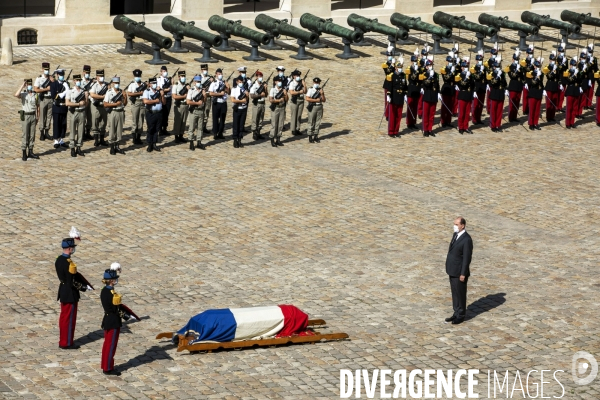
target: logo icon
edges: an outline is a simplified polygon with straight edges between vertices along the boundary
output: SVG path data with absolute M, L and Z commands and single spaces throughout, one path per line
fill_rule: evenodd
M 598 363 L 594 357 L 590 354 L 583 351 L 581 351 L 574 354 L 572 360 L 572 375 L 574 383 L 578 385 L 587 385 L 591 383 L 597 377 L 598 373 Z

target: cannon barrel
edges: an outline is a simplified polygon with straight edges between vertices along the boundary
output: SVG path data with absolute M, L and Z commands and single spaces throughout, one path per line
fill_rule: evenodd
M 433 16 L 433 21 L 437 24 L 449 27 L 463 29 L 482 34 L 488 36 L 492 36 L 497 33 L 497 29 L 494 27 L 485 26 L 465 20 L 464 17 L 459 17 L 448 14 L 441 11 L 437 11 Z
M 522 21 L 528 23 L 539 26 L 545 26 L 554 28 L 564 30 L 570 33 L 575 33 L 579 34 L 581 30 L 580 26 L 565 22 L 553 19 L 546 15 L 546 16 L 541 15 L 527 11 L 524 11 L 521 15 Z
M 393 13 L 390 18 L 390 22 L 395 26 L 400 28 L 417 30 L 439 36 L 443 38 L 450 38 L 452 35 L 452 29 L 446 27 L 446 28 L 427 23 L 420 20 L 420 17 L 411 17 L 398 13 Z
M 190 37 L 207 43 L 213 46 L 220 46 L 222 43 L 222 38 L 219 36 L 194 26 L 194 22 L 189 22 L 187 23 L 173 16 L 167 16 L 163 18 L 161 25 L 163 29 L 173 34 L 179 35 L 182 37 Z
M 582 25 L 591 25 L 596 27 L 600 27 L 600 18 L 593 17 L 589 14 L 578 13 L 568 10 L 562 11 L 560 16 L 563 21 L 569 22 L 573 24 Z
M 238 21 L 229 20 L 217 15 L 214 15 L 209 18 L 208 23 L 210 29 L 218 32 L 245 38 L 245 39 L 252 40 L 260 44 L 267 45 L 270 40 L 269 35 L 254 30 L 244 26 Z
M 293 26 L 286 22 L 288 20 L 279 20 L 271 17 L 265 14 L 258 14 L 255 19 L 255 26 L 260 29 L 271 32 L 276 36 L 283 34 L 303 41 L 306 43 L 314 44 L 319 40 L 319 35 L 313 32 L 309 32 Z
M 169 49 L 172 45 L 172 40 L 169 38 L 161 35 L 145 27 L 143 23 L 139 23 L 123 15 L 117 15 L 113 20 L 113 24 L 114 28 L 123 32 L 127 35 L 143 39 L 153 43 L 162 48 Z
M 347 21 L 348 25 L 359 29 L 364 32 L 375 32 L 390 36 L 400 40 L 404 40 L 408 39 L 408 31 L 404 28 L 398 28 L 400 27 L 393 28 L 378 22 L 377 19 L 369 19 L 354 13 L 353 13 L 348 16 Z
M 539 28 L 535 26 L 524 24 L 508 20 L 508 17 L 504 17 L 489 15 L 491 14 L 481 13 L 478 19 L 479 24 L 493 26 L 497 28 L 501 28 L 520 31 L 530 35 L 537 35 L 539 32 Z
M 331 19 L 325 20 L 309 13 L 306 13 L 301 16 L 300 21 L 301 26 L 314 32 L 325 33 L 344 38 L 352 42 L 360 42 L 363 38 L 363 34 L 360 32 L 351 30 L 331 22 Z

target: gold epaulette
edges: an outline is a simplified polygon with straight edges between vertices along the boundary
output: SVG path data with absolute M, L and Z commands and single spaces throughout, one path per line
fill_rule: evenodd
M 594 74 L 594 78 L 596 79 L 600 79 L 600 72 L 595 72 Z
M 473 65 L 469 70 L 471 74 L 474 74 L 475 72 L 475 68 Z
M 507 66 L 503 68 L 503 70 L 505 73 L 509 73 L 510 69 L 510 66 Z
M 113 295 L 112 304 L 115 305 L 120 305 L 121 303 L 121 295 L 117 293 L 113 290 L 111 290 L 111 292 Z
M 387 69 L 388 68 L 388 64 L 386 63 L 382 63 L 382 69 Z
M 461 77 L 460 75 L 456 75 L 454 78 L 455 82 L 459 82 L 461 81 Z
M 426 79 L 425 74 L 419 74 L 418 79 L 421 81 Z
M 489 62 L 488 61 L 484 61 L 483 65 L 487 68 L 489 68 Z
M 389 73 L 391 74 L 386 75 L 386 81 L 392 81 L 392 79 L 393 73 Z
M 533 77 L 533 76 L 532 72 L 527 72 L 526 74 L 526 78 L 532 79 Z
M 72 274 L 76 274 L 77 272 L 77 267 L 75 263 L 69 258 L 67 260 L 69 263 L 69 273 Z
M 546 75 L 547 74 L 550 72 L 549 68 L 545 66 L 545 67 L 542 68 L 542 73 Z
M 569 77 L 569 71 L 567 70 L 563 72 L 563 77 Z
M 522 67 L 526 67 L 527 65 L 527 63 L 525 59 L 521 60 L 520 59 L 519 63 Z
M 492 74 L 493 73 L 487 73 L 486 75 L 486 79 L 489 81 L 491 81 L 493 77 Z
M 409 69 L 411 68 L 406 68 L 408 69 L 404 69 L 406 70 L 404 71 L 406 75 L 410 75 L 411 70 Z
M 446 67 L 442 67 L 440 70 L 440 72 L 442 75 L 446 75 L 447 71 L 446 73 Z

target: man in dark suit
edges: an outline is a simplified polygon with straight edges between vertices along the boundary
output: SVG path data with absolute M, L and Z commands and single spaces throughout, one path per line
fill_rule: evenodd
M 450 244 L 446 262 L 446 271 L 449 277 L 452 295 L 454 314 L 450 317 L 445 319 L 446 323 L 459 324 L 464 321 L 466 312 L 467 282 L 470 275 L 470 264 L 472 257 L 473 247 L 473 243 L 472 239 L 465 229 L 466 225 L 466 220 L 462 217 L 457 217 L 454 221 L 454 234 Z

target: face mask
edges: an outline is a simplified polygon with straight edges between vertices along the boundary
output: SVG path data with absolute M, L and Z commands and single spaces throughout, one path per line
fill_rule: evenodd
M 454 64 L 451 62 L 450 62 L 448 63 L 448 67 L 450 67 Z
M 391 61 L 392 60 L 392 56 L 388 56 L 387 60 L 388 58 L 388 61 Z
M 246 78 L 246 74 L 244 73 L 242 73 L 241 76 L 242 78 Z
M 263 77 L 258 77 L 258 81 L 261 82 L 263 81 Z
M 139 83 L 140 81 L 141 83 L 141 77 L 136 77 L 134 78 L 135 82 Z
M 554 61 L 550 61 L 550 65 L 554 65 L 556 63 Z
M 187 78 L 183 77 L 181 79 L 180 77 L 180 82 L 183 83 L 185 83 L 186 79 Z
M 301 77 L 297 76 L 299 77 L 297 77 L 294 79 L 298 82 L 301 81 Z
M 78 87 L 82 86 L 81 85 L 81 82 L 79 81 L 78 81 L 74 84 Z
M 240 88 L 241 88 L 245 85 L 243 83 L 239 83 L 238 86 Z
M 277 87 L 281 87 L 282 85 L 282 83 L 281 82 L 277 82 Z
M 398 74 L 400 74 L 402 71 L 399 69 L 397 69 L 396 72 Z
M 459 227 L 456 225 L 454 225 L 453 228 L 454 232 L 457 233 L 459 232 Z
M 283 72 L 279 72 L 278 75 L 279 77 L 283 77 L 284 75 L 284 73 Z
M 32 91 L 33 89 L 31 85 L 28 85 L 27 88 L 28 91 Z
M 222 75 L 217 75 L 217 79 L 220 81 L 222 81 L 223 78 Z
M 482 61 L 478 61 L 477 63 L 478 65 L 482 65 Z
M 88 74 L 84 74 L 85 79 L 89 79 L 90 75 Z
M 416 67 L 418 63 L 417 62 L 413 62 L 413 65 Z
M 118 84 L 114 84 L 114 89 L 119 89 L 119 87 L 120 85 Z
M 319 85 L 318 84 L 314 84 L 313 87 L 314 89 L 318 89 L 319 87 Z
M 161 73 L 163 74 L 162 75 L 163 77 L 167 77 L 167 75 L 168 75 L 166 71 Z
M 63 80 L 64 82 L 64 76 L 58 76 L 58 80 L 62 82 Z
M 101 84 L 102 83 L 104 82 L 104 77 L 99 77 L 98 80 Z
M 48 75 L 49 74 L 49 70 L 44 70 L 44 75 Z
M 155 83 L 153 84 L 152 85 L 152 89 L 156 89 L 157 88 L 157 84 Z
M 197 87 L 195 88 L 200 88 L 201 87 L 201 83 L 197 82 L 195 86 Z

